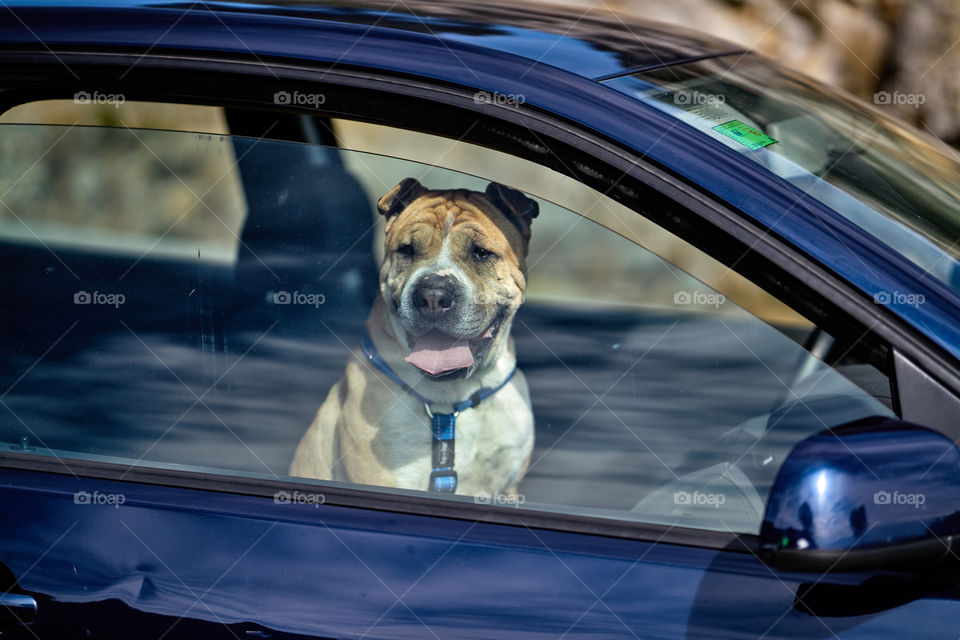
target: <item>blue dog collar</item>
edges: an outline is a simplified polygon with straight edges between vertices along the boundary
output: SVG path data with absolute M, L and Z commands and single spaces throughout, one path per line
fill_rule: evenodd
M 377 351 L 369 335 L 365 333 L 361 341 L 361 347 L 365 356 L 370 363 L 409 394 L 424 404 L 427 415 L 431 420 L 432 444 L 432 468 L 429 485 L 429 490 L 446 493 L 454 493 L 457 486 L 457 474 L 454 468 L 455 446 L 455 428 L 456 418 L 461 411 L 477 406 L 483 400 L 491 396 L 508 384 L 516 372 L 516 366 L 498 386 L 492 388 L 486 387 L 477 390 L 467 399 L 453 405 L 454 412 L 449 414 L 435 413 L 430 410 L 431 401 L 402 381 Z

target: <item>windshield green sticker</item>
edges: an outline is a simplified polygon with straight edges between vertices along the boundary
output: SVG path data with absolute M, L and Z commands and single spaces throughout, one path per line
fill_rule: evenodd
M 734 120 L 729 122 L 713 127 L 714 130 L 746 146 L 752 150 L 759 149 L 778 142 L 760 131 L 738 120 Z

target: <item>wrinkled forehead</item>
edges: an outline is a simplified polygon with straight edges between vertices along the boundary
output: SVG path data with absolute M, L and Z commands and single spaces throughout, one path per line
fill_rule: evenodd
M 492 205 L 481 193 L 462 190 L 450 192 L 429 193 L 422 196 L 409 205 L 399 216 L 388 235 L 401 234 L 416 229 L 435 229 L 435 236 L 441 239 L 446 237 L 454 230 L 474 235 L 482 235 L 493 241 L 499 240 L 511 247 L 518 256 L 522 256 L 524 252 L 524 240 L 517 229 L 498 208 Z

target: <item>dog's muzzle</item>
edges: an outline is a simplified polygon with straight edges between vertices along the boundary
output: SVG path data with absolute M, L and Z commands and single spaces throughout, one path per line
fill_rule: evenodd
M 502 318 L 499 313 L 492 319 L 480 324 L 489 311 L 465 298 L 466 290 L 463 283 L 451 274 L 433 272 L 426 274 L 413 283 L 408 299 L 407 340 L 410 351 L 405 360 L 427 374 L 435 377 L 468 370 L 485 351 L 495 336 Z

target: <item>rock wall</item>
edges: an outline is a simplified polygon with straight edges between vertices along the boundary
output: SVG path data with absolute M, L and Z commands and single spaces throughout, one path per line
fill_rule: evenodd
M 868 101 L 954 145 L 960 145 L 960 0 L 564 0 L 550 2 L 581 9 L 588 14 L 605 11 L 685 26 L 746 46 Z

